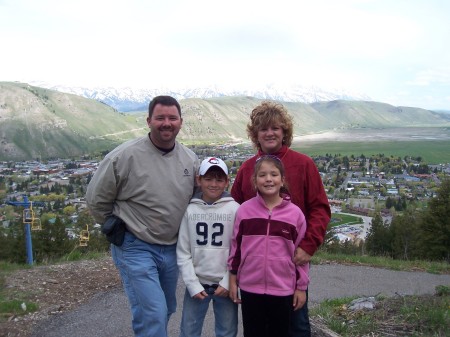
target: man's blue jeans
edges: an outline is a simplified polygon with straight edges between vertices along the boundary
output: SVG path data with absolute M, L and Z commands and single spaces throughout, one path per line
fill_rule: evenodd
M 298 310 L 293 312 L 291 320 L 291 324 L 289 334 L 290 337 L 311 337 L 311 330 L 308 313 L 308 290 L 306 290 L 306 301 L 303 307 Z
M 204 319 L 211 301 L 213 302 L 213 306 L 215 321 L 215 337 L 236 337 L 238 329 L 238 305 L 232 302 L 229 297 L 222 297 L 214 295 L 215 288 L 211 287 L 205 287 L 208 297 L 202 300 L 195 299 L 191 297 L 187 289 L 186 288 L 184 299 L 181 325 L 180 330 L 180 337 L 199 337 L 201 336 Z
M 164 245 L 150 244 L 137 238 L 131 232 L 126 232 L 122 247 L 111 245 L 112 257 L 120 273 L 125 291 L 127 295 L 131 309 L 132 317 L 132 326 L 136 337 L 150 336 L 155 337 L 167 337 L 167 326 L 170 315 L 176 311 L 176 291 L 178 275 L 178 269 L 176 259 L 176 244 L 170 245 Z

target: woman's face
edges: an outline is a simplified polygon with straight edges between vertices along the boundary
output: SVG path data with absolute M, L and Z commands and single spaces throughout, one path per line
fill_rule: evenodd
M 260 147 L 263 152 L 269 154 L 277 152 L 281 148 L 283 143 L 284 133 L 283 129 L 278 125 L 271 125 L 260 129 L 257 136 L 258 142 Z

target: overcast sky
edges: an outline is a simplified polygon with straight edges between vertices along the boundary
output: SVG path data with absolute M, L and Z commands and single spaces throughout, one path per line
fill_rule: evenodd
M 58 84 L 92 86 L 138 87 L 149 88 L 216 85 L 239 89 L 273 83 L 279 85 L 294 83 L 307 86 L 314 85 L 327 89 L 336 88 L 367 94 L 372 100 L 398 105 L 450 110 L 450 1 L 444 0 L 292 0 L 230 0 L 226 1 L 136 0 L 0 0 L 0 81 L 40 81 Z

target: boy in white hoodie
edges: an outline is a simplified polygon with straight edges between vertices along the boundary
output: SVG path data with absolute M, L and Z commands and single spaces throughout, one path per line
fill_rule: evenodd
M 177 246 L 177 261 L 182 277 L 187 289 L 184 297 L 182 318 L 180 330 L 180 337 L 200 337 L 202 330 L 204 319 L 210 303 L 212 300 L 215 317 L 215 336 L 220 337 L 236 337 L 238 328 L 238 306 L 229 299 L 229 277 L 227 269 L 227 263 L 236 211 L 239 206 L 226 190 L 229 183 L 227 166 L 220 158 L 210 157 L 202 161 L 198 172 L 197 181 L 201 191 L 192 198 L 181 222 Z

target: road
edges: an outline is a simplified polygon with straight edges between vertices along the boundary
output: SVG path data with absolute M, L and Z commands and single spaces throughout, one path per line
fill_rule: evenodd
M 406 295 L 433 294 L 437 285 L 450 285 L 450 275 L 438 275 L 419 272 L 411 272 L 395 271 L 362 266 L 351 266 L 332 264 L 312 266 L 310 272 L 309 303 L 310 307 L 326 299 L 359 296 L 374 296 L 380 294 L 388 296 Z M 133 337 L 127 300 L 121 288 L 99 294 L 90 301 L 73 311 L 53 317 L 37 326 L 30 337 L 91 337 Z M 177 311 L 169 321 L 169 336 L 174 337 L 179 335 L 179 325 L 181 317 L 182 303 L 179 302 Z M 210 309 L 204 325 L 202 337 L 214 337 L 214 320 Z M 180 280 L 177 292 L 180 302 L 184 293 L 184 286 Z M 242 337 L 242 330 L 240 325 L 239 337 Z

